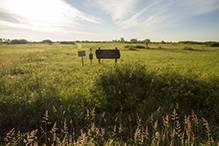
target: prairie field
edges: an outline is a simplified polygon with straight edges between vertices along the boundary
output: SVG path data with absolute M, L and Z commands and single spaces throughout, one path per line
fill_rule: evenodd
M 204 45 L 186 44 L 173 43 L 161 44 L 151 43 L 147 49 L 143 44 L 108 43 L 78 43 L 71 45 L 55 43 L 51 44 L 33 44 L 29 43 L 24 45 L 8 45 L 4 44 L 0 45 L 0 144 L 3 145 L 74 145 L 198 145 L 219 145 L 219 47 L 208 47 Z M 112 49 L 119 48 L 121 56 L 115 65 L 115 59 L 102 59 L 99 64 L 94 51 L 99 48 L 102 49 Z M 78 51 L 86 51 L 86 57 L 83 56 L 84 66 L 82 66 L 82 58 L 78 56 Z M 94 56 L 92 63 L 89 59 L 90 48 L 92 48 Z

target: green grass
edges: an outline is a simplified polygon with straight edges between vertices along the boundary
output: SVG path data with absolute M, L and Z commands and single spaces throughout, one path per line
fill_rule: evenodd
M 2 144 L 6 144 L 15 137 L 16 141 L 22 143 L 26 137 L 26 143 L 28 143 L 27 134 L 19 137 L 23 140 L 18 140 L 17 132 L 25 133 L 38 129 L 38 131 L 32 134 L 38 138 L 29 138 L 40 145 L 44 143 L 48 145 L 53 143 L 57 144 L 58 140 L 51 140 L 55 133 L 62 140 L 69 144 L 73 141 L 78 141 L 79 136 L 86 134 L 82 139 L 89 145 L 89 142 L 103 145 L 111 142 L 114 146 L 116 143 L 125 144 L 140 144 L 144 134 L 138 134 L 139 129 L 148 127 L 150 135 L 148 139 L 143 138 L 145 144 L 151 145 L 159 140 L 160 144 L 166 145 L 170 145 L 171 142 L 180 145 L 181 143 L 180 138 L 167 136 L 162 140 L 154 137 L 163 134 L 170 135 L 171 128 L 176 129 L 178 121 L 181 123 L 181 139 L 183 134 L 186 135 L 186 131 L 189 127 L 189 122 L 185 123 L 184 118 L 185 115 L 192 115 L 193 110 L 197 116 L 199 125 L 195 127 L 195 119 L 189 118 L 193 127 L 191 133 L 195 134 L 196 140 L 190 141 L 195 145 L 206 144 L 212 136 L 216 145 L 219 140 L 219 113 L 219 47 L 210 48 L 203 45 L 165 44 L 150 44 L 148 49 L 136 47 L 145 45 L 129 44 L 129 47 L 124 47 L 128 44 L 116 43 L 81 43 L 74 45 L 54 44 L 0 45 L 0 136 Z M 115 60 L 103 59 L 99 65 L 95 55 L 91 65 L 89 58 L 89 51 L 91 47 L 94 53 L 99 47 L 102 49 L 113 49 L 116 47 L 120 50 L 121 58 L 117 60 L 117 64 L 115 66 Z M 170 127 L 163 125 L 163 116 L 177 116 L 173 112 L 176 108 L 179 119 L 170 121 Z M 85 49 L 86 53 L 83 66 L 77 52 Z M 7 137 L 6 134 L 14 127 L 14 135 Z M 100 134 L 101 129 L 104 128 L 104 133 L 101 138 L 97 138 Z M 206 125 L 211 127 L 210 136 L 206 129 Z M 54 129 L 54 123 L 58 129 L 50 133 L 49 130 Z M 137 51 L 129 50 L 130 47 L 136 48 Z M 158 126 L 155 125 L 158 119 Z M 184 139 L 189 139 L 187 135 Z M 209 122 L 204 121 L 202 117 Z M 145 132 L 140 129 L 141 133 Z

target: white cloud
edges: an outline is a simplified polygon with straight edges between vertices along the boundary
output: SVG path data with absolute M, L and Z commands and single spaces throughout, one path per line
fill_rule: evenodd
M 117 26 L 121 29 L 125 29 L 134 28 L 144 29 L 150 31 L 154 28 L 160 28 L 168 26 L 170 27 L 172 25 L 180 21 L 183 21 L 185 18 L 192 17 L 192 16 L 206 13 L 219 9 L 219 4 L 218 0 L 207 0 L 209 1 L 203 0 L 182 0 L 184 1 L 178 0 L 170 0 L 162 1 L 164 0 L 152 1 L 153 0 L 148 1 L 144 1 L 142 0 L 140 4 L 142 6 L 146 5 L 144 9 L 140 9 L 136 14 L 127 16 L 128 18 L 118 22 L 116 22 Z M 136 8 L 138 7 L 134 8 L 132 9 L 138 9 Z
M 96 18 L 78 10 L 78 9 L 70 5 L 63 0 L 1 0 L 0 3 L 0 12 L 5 13 L 9 15 L 15 19 L 19 21 L 19 23 L 16 23 L 12 24 L 8 22 L 7 26 L 22 28 L 24 27 L 28 29 L 31 29 L 39 31 L 53 31 L 62 30 L 62 29 L 75 27 L 77 29 L 81 27 L 80 22 L 83 21 L 87 21 L 93 23 L 99 23 L 100 19 Z
M 127 18 L 131 14 L 136 11 L 136 7 L 138 3 L 141 0 L 93 0 L 93 4 L 98 8 L 102 10 L 104 12 L 110 14 L 111 18 L 115 21 L 121 21 Z
M 164 16 L 160 17 L 162 16 L 155 16 L 158 14 L 154 13 L 151 14 L 147 12 L 152 10 L 150 10 L 150 9 L 157 4 L 159 3 L 157 2 L 153 2 L 155 3 L 152 3 L 142 10 L 136 14 L 125 20 L 121 22 L 118 22 L 117 25 L 122 29 L 127 29 L 133 27 L 138 27 L 149 26 L 155 23 L 157 23 L 163 20 L 164 18 Z
M 219 9 L 219 1 L 217 0 L 191 0 L 193 1 L 189 0 L 183 0 L 185 1 L 180 1 L 179 5 L 180 3 L 185 9 L 186 7 L 186 11 L 190 13 L 190 14 L 197 15 L 210 12 L 215 10 L 218 9 Z

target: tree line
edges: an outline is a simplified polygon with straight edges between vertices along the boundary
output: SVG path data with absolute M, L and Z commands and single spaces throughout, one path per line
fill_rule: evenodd
M 74 41 L 58 41 L 55 43 L 65 44 L 70 44 L 74 45 L 76 43 L 129 43 L 133 44 L 138 43 L 147 45 L 146 46 L 147 49 L 148 47 L 148 45 L 151 44 L 170 44 L 173 42 L 166 42 L 162 40 L 161 42 L 151 42 L 151 40 L 149 39 L 141 40 L 137 40 L 137 38 L 130 39 L 130 41 L 125 40 L 123 37 L 121 39 L 109 41 L 87 41 L 89 40 L 81 41 L 78 40 Z M 12 40 L 8 39 L 0 38 L 0 44 L 20 44 L 35 43 L 52 44 L 54 43 L 52 40 L 48 39 L 43 40 L 39 42 L 29 42 L 25 39 L 14 39 Z M 184 44 L 191 44 L 204 45 L 212 47 L 219 47 L 219 42 L 213 41 L 200 42 L 194 41 L 178 41 L 180 42 L 175 42 L 173 43 Z

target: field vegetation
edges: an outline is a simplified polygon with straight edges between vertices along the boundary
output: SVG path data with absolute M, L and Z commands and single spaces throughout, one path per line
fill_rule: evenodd
M 90 43 L 74 42 L 50 43 L 48 40 L 44 43 L 10 44 L 0 44 L 0 145 L 7 145 L 126 145 L 191 145 L 195 146 L 204 145 L 219 145 L 219 47 L 210 47 L 210 45 L 193 43 L 135 43 Z M 120 51 L 121 58 L 117 60 L 117 65 L 114 60 L 102 59 L 100 65 L 95 55 L 91 63 L 89 59 L 90 48 L 94 51 L 100 47 L 102 49 L 115 49 L 116 46 Z M 82 66 L 81 58 L 78 55 L 78 51 L 87 51 L 84 60 L 84 66 Z

